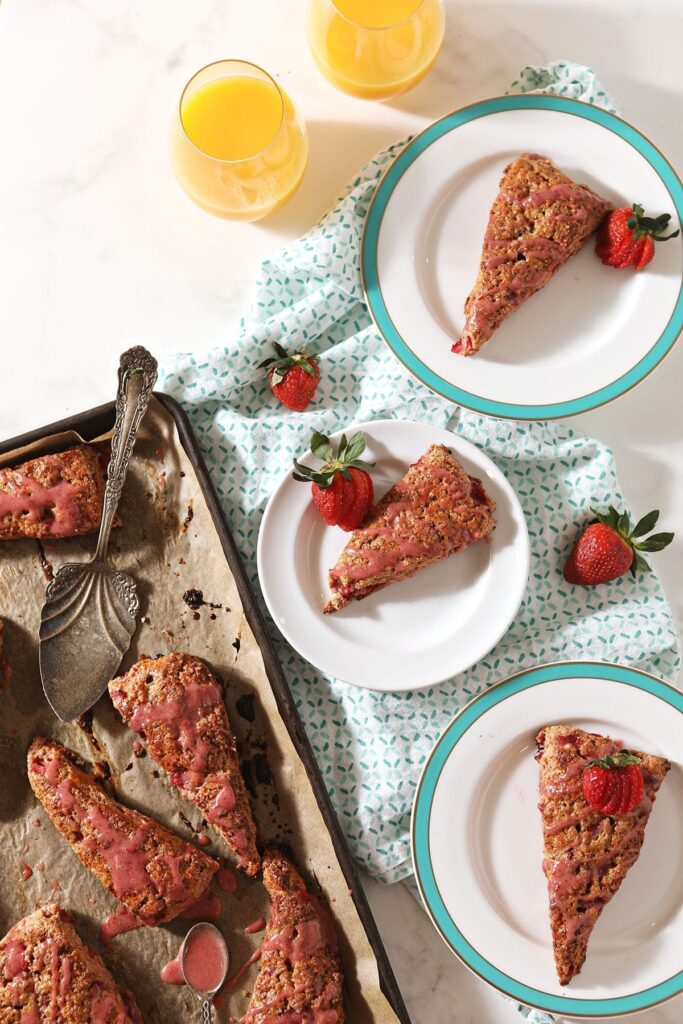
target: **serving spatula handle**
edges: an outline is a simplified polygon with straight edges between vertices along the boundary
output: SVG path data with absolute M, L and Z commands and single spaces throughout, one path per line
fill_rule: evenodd
M 157 361 L 143 346 L 136 346 L 122 354 L 119 367 L 115 425 L 111 445 L 111 455 L 108 470 L 100 528 L 94 561 L 104 560 L 112 528 L 140 423 L 147 409 L 152 390 L 157 378 Z

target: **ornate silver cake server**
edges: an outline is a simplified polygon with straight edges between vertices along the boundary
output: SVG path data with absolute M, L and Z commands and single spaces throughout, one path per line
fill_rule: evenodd
M 109 568 L 106 558 L 108 543 L 140 423 L 146 410 L 157 375 L 157 362 L 144 347 L 137 346 L 124 353 L 119 364 L 116 416 L 98 542 L 92 559 L 84 563 L 68 563 L 61 566 L 48 586 L 41 616 L 39 657 L 43 688 L 50 705 L 61 720 L 70 721 L 87 711 L 101 696 L 129 647 L 136 625 L 139 608 L 136 582 L 129 574 Z

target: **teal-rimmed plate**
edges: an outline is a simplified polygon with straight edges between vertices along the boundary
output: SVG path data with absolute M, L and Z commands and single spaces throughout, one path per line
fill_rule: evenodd
M 521 419 L 550 419 L 582 413 L 620 397 L 646 377 L 672 348 L 683 326 L 683 246 L 681 237 L 658 246 L 653 262 L 642 272 L 603 267 L 590 240 L 550 283 L 509 317 L 479 353 L 467 359 L 450 351 L 464 324 L 463 304 L 476 278 L 482 241 L 490 209 L 504 167 L 522 152 L 541 152 L 573 178 L 586 183 L 618 206 L 639 202 L 652 214 L 671 213 L 674 223 L 683 219 L 683 184 L 674 169 L 654 145 L 626 121 L 588 104 L 566 98 L 527 95 L 495 98 L 457 110 L 428 127 L 405 147 L 380 180 L 366 219 L 361 250 L 363 282 L 369 311 L 391 350 L 420 381 L 439 394 L 463 406 L 488 415 Z
M 447 727 L 424 766 L 413 810 L 412 837 L 415 874 L 426 907 L 438 931 L 455 954 L 477 975 L 516 1001 L 552 1013 L 588 1020 L 642 1012 L 683 992 L 683 880 L 679 868 L 683 851 L 683 772 L 679 763 L 683 746 L 683 693 L 644 672 L 612 664 L 571 662 L 543 666 L 512 677 L 487 690 L 470 702 Z M 673 761 L 649 820 L 641 853 L 612 901 L 604 908 L 591 936 L 586 961 L 580 973 L 565 987 L 560 986 L 554 971 L 542 853 L 535 737 L 545 725 L 565 723 L 621 739 L 627 746 L 667 757 Z

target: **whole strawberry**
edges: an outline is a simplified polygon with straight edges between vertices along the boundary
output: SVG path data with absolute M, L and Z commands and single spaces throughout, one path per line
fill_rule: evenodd
M 633 267 L 637 270 L 641 270 L 652 260 L 655 249 L 655 241 L 665 241 L 679 235 L 679 229 L 668 235 L 661 234 L 666 230 L 671 218 L 669 214 L 663 214 L 656 218 L 645 217 L 642 205 L 635 204 L 631 207 L 620 208 L 610 212 L 603 221 L 598 231 L 596 241 L 596 253 L 604 264 L 616 268 Z
M 592 808 L 604 814 L 617 817 L 627 814 L 641 803 L 644 792 L 644 781 L 639 758 L 628 752 L 619 752 L 601 759 L 591 760 L 583 771 L 582 784 L 584 796 Z
M 315 471 L 294 460 L 295 471 L 293 475 L 295 480 L 306 482 L 310 481 L 313 501 L 328 525 L 336 525 L 346 531 L 352 531 L 360 526 L 373 504 L 374 494 L 372 481 L 367 471 L 373 465 L 359 459 L 366 446 L 366 436 L 359 431 L 348 441 L 343 433 L 336 453 L 329 437 L 314 431 L 311 441 L 311 450 L 315 456 L 323 461 L 324 465 Z
M 630 570 L 634 577 L 637 571 L 649 572 L 651 568 L 639 552 L 654 552 L 664 549 L 673 539 L 673 533 L 660 533 L 641 540 L 655 525 L 659 516 L 659 510 L 654 510 L 643 517 L 632 530 L 629 513 L 620 513 L 610 504 L 608 513 L 601 513 L 591 509 L 596 518 L 579 536 L 564 567 L 564 577 L 570 584 L 593 585 L 608 582 L 621 576 Z
M 320 372 L 317 360 L 302 349 L 291 354 L 278 343 L 274 341 L 273 345 L 276 355 L 261 362 L 259 368 L 269 369 L 268 379 L 271 390 L 281 403 L 293 411 L 303 411 L 311 401 L 320 379 Z

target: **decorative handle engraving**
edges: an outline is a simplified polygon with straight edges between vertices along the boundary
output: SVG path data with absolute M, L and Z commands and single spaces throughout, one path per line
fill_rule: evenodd
M 211 1024 L 212 1017 L 211 1010 L 211 1000 L 207 998 L 202 1001 L 202 1024 Z
M 122 491 L 140 423 L 147 409 L 152 390 L 157 378 L 157 361 L 143 346 L 136 346 L 121 355 L 118 376 L 119 381 L 116 402 L 116 417 L 112 442 L 99 536 L 93 561 L 104 560 L 111 530 Z

